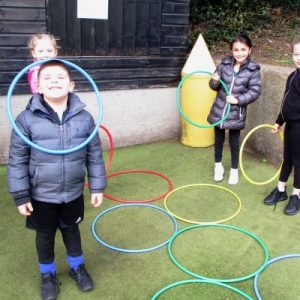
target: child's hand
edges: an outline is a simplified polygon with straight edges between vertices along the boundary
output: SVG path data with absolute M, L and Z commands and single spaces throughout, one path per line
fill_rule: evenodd
M 278 133 L 280 130 L 281 126 L 279 124 L 275 123 L 273 128 L 271 130 L 272 133 Z
M 20 214 L 26 216 L 30 216 L 32 211 L 33 211 L 33 208 L 31 202 L 27 202 L 29 203 L 26 203 L 22 205 L 18 206 L 18 210 Z
M 218 82 L 220 78 L 219 74 L 217 72 L 213 74 L 211 78 L 216 82 Z
M 95 208 L 100 206 L 102 202 L 103 198 L 103 193 L 94 193 L 96 194 L 91 194 L 91 203 L 94 208 L 95 206 Z
M 238 104 L 238 101 L 234 96 L 230 95 L 226 97 L 226 102 L 232 104 Z

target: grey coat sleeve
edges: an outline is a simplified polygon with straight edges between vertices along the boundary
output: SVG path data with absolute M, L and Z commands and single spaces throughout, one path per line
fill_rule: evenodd
M 105 164 L 103 159 L 101 143 L 98 133 L 91 141 L 87 146 L 87 162 L 86 164 L 88 176 L 89 188 L 91 193 L 102 193 L 106 187 L 107 183 Z M 95 127 L 94 121 L 91 116 L 90 129 L 91 133 Z
M 30 150 L 30 146 L 25 143 L 17 134 L 14 129 L 11 135 L 11 139 L 9 155 L 8 163 L 7 178 L 8 192 L 12 193 L 15 203 L 18 206 L 30 202 L 30 195 L 29 172 Z M 16 120 L 16 124 L 22 133 L 28 138 L 29 138 L 28 134 L 26 130 L 25 120 L 23 114 L 20 114 Z
M 241 106 L 246 106 L 252 102 L 253 102 L 256 100 L 257 100 L 261 93 L 262 89 L 261 77 L 260 72 L 259 70 L 256 70 L 253 74 L 249 81 L 248 88 L 247 92 L 244 93 L 238 96 L 238 105 Z

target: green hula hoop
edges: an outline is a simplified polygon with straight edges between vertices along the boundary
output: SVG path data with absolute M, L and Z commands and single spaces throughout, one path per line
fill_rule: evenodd
M 181 95 L 180 97 L 181 92 L 181 88 L 183 84 L 188 78 L 194 74 L 199 73 L 204 74 L 213 75 L 211 72 L 199 70 L 190 73 L 182 78 L 178 86 L 176 94 L 176 101 L 178 110 L 182 117 L 189 123 L 197 127 L 202 128 L 209 128 L 214 127 L 225 121 L 229 115 L 231 106 L 229 102 L 227 105 L 227 109 L 224 116 L 218 121 L 212 124 L 204 125 L 194 121 L 189 118 L 183 111 L 181 107 Z M 220 78 L 219 80 L 227 96 L 229 95 L 229 92 L 227 87 L 225 83 Z
M 218 185 L 212 184 L 198 183 L 200 184 L 192 184 L 183 186 L 175 189 L 168 193 L 164 199 L 164 206 L 167 211 L 176 218 L 182 221 L 193 224 L 211 224 L 222 223 L 232 219 L 237 215 L 238 215 L 241 209 L 241 201 L 237 194 L 232 191 L 229 189 Z M 236 212 L 231 216 L 227 218 L 215 221 L 209 222 L 205 222 L 190 220 L 181 217 L 175 214 L 168 208 L 167 204 L 167 200 L 171 194 L 181 189 L 183 189 L 189 187 L 193 187 L 195 186 L 206 186 L 213 187 L 224 190 L 228 192 L 234 196 L 237 200 L 239 204 L 239 206 Z
M 174 287 L 182 285 L 191 284 L 201 283 L 208 284 L 216 285 L 221 286 L 234 292 L 240 295 L 246 299 L 250 300 L 254 300 L 253 298 L 248 295 L 244 292 L 232 286 L 225 284 L 221 282 L 212 281 L 197 279 L 192 279 L 188 280 L 184 280 L 173 283 L 165 287 L 160 290 L 153 296 L 152 296 L 151 300 L 156 300 L 160 295 Z
M 195 225 L 181 229 L 170 239 L 168 246 L 168 253 L 171 260 L 176 266 L 184 272 L 190 275 L 199 279 L 212 281 L 223 282 L 236 282 L 243 281 L 249 279 L 253 277 L 260 272 L 267 266 L 269 258 L 269 252 L 266 246 L 262 240 L 253 234 L 241 228 L 230 225 L 220 224 L 202 224 L 200 225 Z M 195 273 L 187 269 L 178 262 L 175 258 L 172 252 L 172 246 L 175 239 L 181 234 L 185 232 L 200 227 L 217 227 L 239 231 L 251 237 L 258 242 L 258 243 L 262 248 L 264 252 L 265 258 L 263 264 L 254 272 L 250 274 L 241 277 L 231 278 L 223 278 L 219 279 L 206 277 Z
M 249 182 L 255 185 L 264 185 L 269 183 L 276 179 L 279 175 L 281 170 L 282 165 L 282 161 L 281 164 L 275 175 L 269 179 L 265 181 L 259 182 L 252 179 L 247 175 L 244 169 L 243 162 L 243 153 L 244 147 L 246 143 L 249 138 L 253 133 L 255 131 L 261 128 L 274 128 L 274 126 L 270 124 L 262 124 L 253 128 L 245 137 L 241 145 L 239 153 L 239 163 L 241 172 L 248 182 Z M 283 140 L 283 134 L 280 130 L 279 132 L 279 135 L 282 140 Z

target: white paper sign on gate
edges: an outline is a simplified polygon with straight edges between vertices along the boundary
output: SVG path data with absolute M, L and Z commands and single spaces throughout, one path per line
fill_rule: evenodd
M 97 19 L 108 19 L 108 0 L 77 0 L 77 16 L 78 18 Z

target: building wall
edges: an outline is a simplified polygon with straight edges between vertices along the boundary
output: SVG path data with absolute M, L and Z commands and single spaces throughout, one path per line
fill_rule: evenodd
M 1 14 L 0 23 L 0 68 L 2 63 L 2 59 L 25 58 L 31 56 L 27 48 L 27 42 L 29 37 L 33 34 L 47 31 L 46 24 L 46 4 L 45 0 L 28 0 L 24 1 L 20 0 L 0 0 L 0 16 Z
M 103 120 L 102 124 L 108 129 L 112 136 L 114 141 L 115 147 L 121 147 L 138 144 L 147 143 L 154 141 L 172 138 L 178 138 L 180 134 L 180 123 L 175 100 L 176 88 L 154 88 L 152 89 L 142 89 L 111 91 L 105 91 L 101 92 L 101 96 L 103 103 Z M 6 112 L 6 96 L 0 96 L 0 115 L 3 116 L 0 120 L 0 163 L 6 163 L 9 149 L 11 128 Z M 98 117 L 98 103 L 95 94 L 91 92 L 77 93 L 87 106 L 87 110 L 91 112 L 95 119 Z M 24 109 L 31 95 L 17 95 L 12 97 L 11 104 L 14 117 Z M 109 149 L 109 142 L 107 137 L 103 130 L 99 130 L 104 149 Z
M 61 58 L 68 59 L 87 71 L 93 78 L 100 90 L 113 90 L 152 87 L 166 87 L 175 86 L 180 77 L 180 72 L 183 66 L 187 52 L 187 46 L 189 22 L 189 8 L 190 0 L 109 0 L 109 20 L 78 19 L 76 1 L 62 0 L 0 0 L 0 95 L 5 95 L 11 82 L 18 72 L 32 61 L 27 45 L 28 40 L 33 33 L 48 32 L 54 34 L 57 38 L 61 47 L 59 54 Z M 92 91 L 91 87 L 81 75 L 74 72 L 78 91 Z M 22 94 L 30 92 L 25 75 L 20 80 L 15 89 L 15 94 Z
M 120 147 L 127 146 L 172 138 L 177 140 L 181 134 L 180 119 L 176 105 L 176 88 L 155 88 L 151 89 L 141 89 L 110 91 L 105 91 L 101 92 L 103 100 L 103 123 L 111 133 L 115 143 L 115 147 Z M 275 66 L 262 65 L 263 92 L 259 100 L 249 106 L 246 129 L 242 131 L 242 135 L 241 140 L 255 126 L 266 123 L 273 124 L 279 111 L 287 77 L 293 69 L 289 68 Z M 280 159 L 282 151 L 282 143 L 279 138 L 271 134 L 269 129 L 261 130 L 255 134 L 246 146 L 246 150 L 255 154 L 261 152 L 266 153 L 269 161 L 278 161 Z M 11 128 L 7 119 L 5 108 L 6 99 L 5 96 L 0 96 L 0 115 L 2 116 L 0 120 L 0 162 L 5 163 L 7 159 L 9 144 L 9 139 Z M 14 116 L 21 111 L 25 106 L 29 99 L 30 95 L 12 96 L 12 104 Z M 87 108 L 96 118 L 97 110 L 96 100 L 94 93 L 79 93 L 80 97 L 87 103 Z M 107 149 L 109 144 L 105 134 L 101 134 L 104 148 Z

